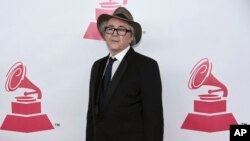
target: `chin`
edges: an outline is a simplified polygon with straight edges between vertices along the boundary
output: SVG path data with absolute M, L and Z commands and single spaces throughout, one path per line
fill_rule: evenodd
M 109 45 L 109 49 L 112 50 L 119 50 L 120 46 L 118 45 Z

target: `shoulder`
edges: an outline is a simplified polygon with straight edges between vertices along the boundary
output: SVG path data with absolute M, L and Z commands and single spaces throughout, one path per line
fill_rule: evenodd
M 134 60 L 139 66 L 140 64 L 142 68 L 145 67 L 149 66 L 156 65 L 158 64 L 156 60 L 148 56 L 141 54 L 137 52 L 135 52 L 134 56 Z
M 93 66 L 103 63 L 103 62 L 107 61 L 108 57 L 109 56 L 105 56 L 97 60 L 93 63 Z
M 106 56 L 104 57 L 103 57 L 95 61 L 92 66 L 92 70 L 98 70 L 104 63 L 105 65 L 106 59 L 107 61 L 107 56 Z
M 137 52 L 135 52 L 136 59 L 139 61 L 153 62 L 156 62 L 156 60 L 154 60 L 154 59 L 150 57 Z
M 132 49 L 131 49 L 126 56 L 126 59 L 129 65 L 130 66 L 132 66 L 129 68 L 133 68 L 139 73 L 145 73 L 151 70 L 155 70 L 153 71 L 159 70 L 158 64 L 156 60 L 150 57 L 137 52 Z

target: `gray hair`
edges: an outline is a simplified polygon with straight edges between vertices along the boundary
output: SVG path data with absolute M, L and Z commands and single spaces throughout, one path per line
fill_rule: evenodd
M 105 21 L 101 23 L 99 27 L 99 30 L 103 37 L 104 32 L 105 34 L 105 29 L 107 22 L 108 21 Z

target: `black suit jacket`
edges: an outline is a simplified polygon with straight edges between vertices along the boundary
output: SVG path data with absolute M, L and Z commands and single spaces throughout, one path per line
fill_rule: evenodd
M 86 141 L 163 141 L 163 119 L 162 96 L 162 88 L 160 74 L 157 62 L 150 58 L 135 52 L 133 48 L 130 48 L 120 64 L 111 81 L 106 95 L 101 105 L 99 101 L 101 80 L 108 57 L 107 56 L 99 60 L 94 63 L 91 71 L 90 86 L 89 104 L 87 116 Z

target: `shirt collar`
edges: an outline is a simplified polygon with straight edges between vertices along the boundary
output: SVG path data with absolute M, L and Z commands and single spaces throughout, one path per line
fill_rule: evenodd
M 115 57 L 118 61 L 122 61 L 122 60 L 130 48 L 130 46 L 129 46 L 114 56 L 114 59 Z M 110 53 L 109 57 L 112 57 Z

